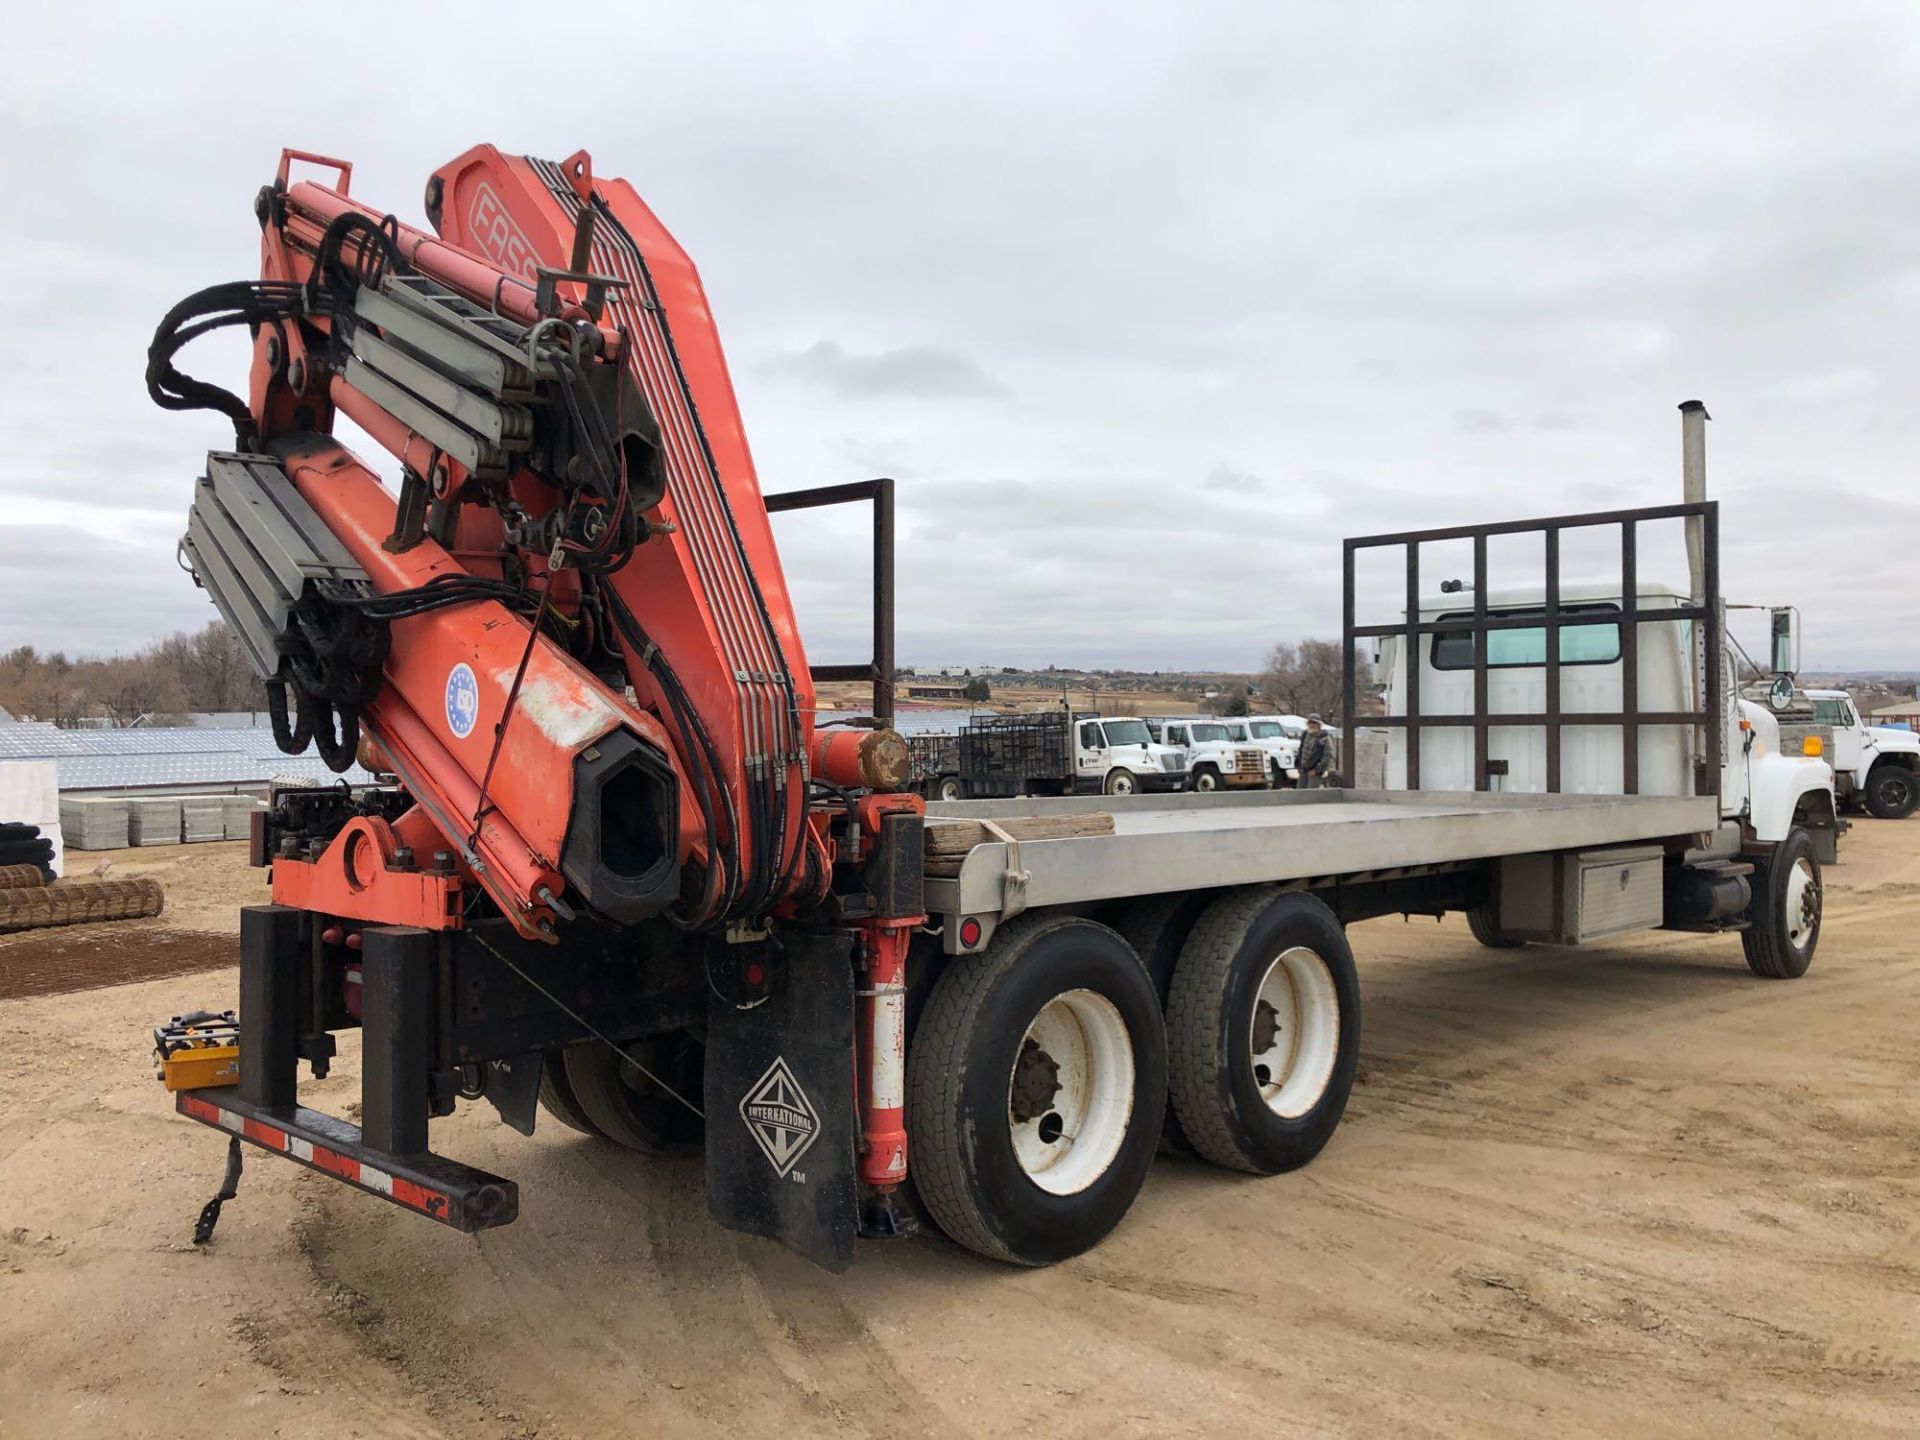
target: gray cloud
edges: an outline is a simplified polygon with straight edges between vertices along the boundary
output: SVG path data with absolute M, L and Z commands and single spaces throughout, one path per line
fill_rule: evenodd
M 1512 428 L 1512 418 L 1498 412 L 1482 408 L 1463 408 L 1455 411 L 1453 415 L 1454 428 L 1462 433 L 1473 434 L 1500 433 Z
M 805 350 L 766 361 L 760 368 L 764 375 L 814 384 L 840 397 L 854 400 L 887 397 L 925 399 L 1002 397 L 1007 393 L 968 356 L 956 350 L 930 345 L 911 346 L 862 354 L 850 352 L 831 340 L 819 340 Z
M 1258 493 L 1267 490 L 1267 483 L 1264 478 L 1249 471 L 1238 469 L 1222 461 L 1214 465 L 1207 473 L 1203 481 L 1205 488 L 1243 493 Z
M 140 385 L 145 345 L 159 316 L 190 289 L 258 272 L 251 199 L 285 145 L 319 146 L 354 159 L 354 192 L 415 222 L 426 172 L 479 141 L 552 156 L 591 146 L 599 172 L 627 175 L 699 265 L 767 489 L 893 473 L 900 482 L 900 651 L 905 660 L 1253 666 L 1273 640 L 1337 627 L 1342 535 L 1675 499 L 1680 399 L 1706 399 L 1729 594 L 1801 604 L 1819 664 L 1920 664 L 1920 640 L 1895 595 L 1914 548 L 1905 497 L 1920 444 L 1920 87 L 1920 11 L 1894 0 L 1823 10 L 1814 24 L 1796 4 L 1498 5 L 1491 15 L 1413 3 L 1367 3 L 1351 14 L 1278 6 L 1117 7 L 1087 15 L 986 2 L 958 27 L 898 10 L 826 0 L 739 23 L 720 7 L 687 8 L 667 30 L 635 11 L 602 20 L 595 52 L 646 67 L 647 85 L 504 92 L 480 131 L 470 106 L 421 106 L 374 65 L 337 68 L 320 121 L 272 105 L 240 109 L 205 79 L 302 40 L 298 21 L 237 5 L 184 33 L 166 11 L 126 2 L 81 36 L 72 13 L 26 6 L 0 55 L 0 132 L 15 140 L 0 182 L 0 419 L 0 641 L 128 647 L 209 613 L 171 561 L 172 539 L 205 450 L 231 441 L 217 418 L 153 411 Z M 801 624 L 819 659 L 859 658 L 867 620 L 863 517 L 815 511 L 777 521 Z M 406 6 L 382 12 L 383 44 L 462 70 L 499 69 L 491 38 L 519 12 L 477 0 L 458 31 Z M 189 370 L 241 388 L 246 347 L 221 338 L 187 354 Z

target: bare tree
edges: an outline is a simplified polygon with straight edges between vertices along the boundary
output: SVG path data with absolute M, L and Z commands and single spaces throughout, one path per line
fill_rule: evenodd
M 78 676 L 88 700 L 117 726 L 129 726 L 137 720 L 180 710 L 180 683 L 155 654 L 151 652 L 136 657 L 121 657 L 84 666 Z
M 222 621 L 216 619 L 186 639 L 187 644 L 180 678 L 191 709 L 214 711 L 254 709 L 257 692 L 251 660 L 234 631 Z
M 21 645 L 0 654 L 0 704 L 16 715 L 70 727 L 90 718 L 125 726 L 145 716 L 171 716 L 183 710 L 232 710 L 252 708 L 259 698 L 250 661 L 236 635 L 219 619 L 196 632 L 175 634 L 132 654 L 73 660 L 61 652 L 39 652 L 33 645 Z
M 1330 718 L 1343 707 L 1343 671 L 1340 641 L 1325 639 L 1307 639 L 1297 643 L 1279 642 L 1271 648 L 1260 682 L 1261 693 L 1279 712 L 1306 715 L 1317 713 Z M 1363 655 L 1356 655 L 1356 688 L 1362 691 L 1371 683 L 1371 666 Z
M 1231 686 L 1212 697 L 1208 703 L 1211 713 L 1217 716 L 1228 717 L 1244 716 L 1250 713 L 1250 701 L 1247 687 L 1243 684 Z

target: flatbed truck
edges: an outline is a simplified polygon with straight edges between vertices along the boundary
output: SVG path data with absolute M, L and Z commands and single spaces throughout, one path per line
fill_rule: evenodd
M 464 1233 L 512 1222 L 517 1185 L 435 1149 L 430 1121 L 482 1099 L 524 1134 L 543 1120 L 640 1154 L 700 1150 L 713 1219 L 843 1269 L 859 1236 L 903 1236 L 926 1215 L 953 1241 L 1000 1261 L 1041 1266 L 1088 1250 L 1125 1217 L 1163 1140 L 1234 1170 L 1270 1175 L 1311 1161 L 1340 1123 L 1360 1053 L 1362 993 L 1345 926 L 1370 915 L 1465 912 L 1488 944 L 1585 943 L 1644 927 L 1739 933 L 1756 974 L 1789 979 L 1813 960 L 1835 827 L 1831 771 L 1780 748 L 1777 724 L 1728 685 L 1711 503 L 1365 538 L 1346 544 L 1344 735 L 1362 723 L 1350 659 L 1358 642 L 1393 636 L 1411 662 L 1387 712 L 1363 720 L 1400 738 L 1397 792 L 1132 795 L 1086 745 L 1061 796 L 932 804 L 912 793 L 907 746 L 892 728 L 892 481 L 766 494 L 759 488 L 705 294 L 690 260 L 629 185 L 597 175 L 585 150 L 556 163 L 478 145 L 428 177 L 426 232 L 351 196 L 349 162 L 289 150 L 256 201 L 262 274 L 190 295 L 163 319 L 148 353 L 148 391 L 166 409 L 224 415 L 234 448 L 207 453 L 181 553 L 250 653 L 284 749 L 314 747 L 343 774 L 361 753 L 392 784 L 281 793 L 255 823 L 252 858 L 270 869 L 272 902 L 242 910 L 238 1016 L 183 1016 L 156 1032 L 159 1068 L 180 1113 L 228 1138 L 229 1174 L 195 1233 L 209 1239 L 249 1146 Z M 860 667 L 808 665 L 769 521 L 771 513 L 846 502 L 873 506 L 874 656 Z M 1492 535 L 1538 531 L 1548 560 L 1539 602 L 1520 615 L 1488 606 L 1483 573 L 1458 613 L 1428 613 L 1419 584 L 1423 545 Z M 1604 619 L 1563 603 L 1555 547 L 1574 528 L 1619 534 L 1622 596 Z M 1643 606 L 1635 572 L 1639 528 L 1672 519 L 1699 532 L 1706 567 L 1684 595 Z M 181 348 L 216 326 L 244 327 L 254 343 L 246 398 L 179 370 Z M 353 1121 L 302 1105 L 299 1072 L 328 1073 L 341 1034 L 358 1031 L 361 1103 Z M 1398 621 L 1357 623 L 1355 554 L 1402 550 L 1408 585 Z M 1494 714 L 1492 639 L 1519 631 L 1544 642 L 1524 704 Z M 1560 641 L 1615 626 L 1620 683 L 1611 693 L 1576 684 Z M 815 725 L 815 682 L 871 678 L 874 728 Z M 398 496 L 332 433 L 344 415 L 403 465 Z M 1465 683 L 1451 705 L 1426 685 L 1430 649 L 1465 639 Z M 1692 678 L 1663 693 L 1635 688 L 1663 656 Z M 1566 763 L 1607 739 L 1620 750 L 1614 767 Z M 1081 720 L 1144 757 L 1149 736 Z M 1516 730 L 1537 737 L 1540 765 L 1501 747 Z
M 929 804 L 926 825 L 975 824 L 982 836 L 946 874 L 926 874 L 917 855 L 889 859 L 928 917 L 908 946 L 902 1011 L 903 1103 L 917 1204 L 952 1240 L 998 1260 L 1038 1266 L 1085 1251 L 1121 1221 L 1163 1143 L 1230 1169 L 1272 1175 L 1309 1162 L 1333 1135 L 1347 1102 L 1361 1043 L 1361 986 L 1345 927 L 1376 915 L 1465 913 L 1486 944 L 1597 943 L 1644 927 L 1741 934 L 1750 969 L 1769 979 L 1803 975 L 1816 950 L 1823 909 L 1821 861 L 1836 858 L 1832 773 L 1822 762 L 1782 751 L 1766 708 L 1735 698 L 1718 668 L 1696 710 L 1643 714 L 1663 743 L 1687 752 L 1716 734 L 1741 750 L 1742 792 L 1722 793 L 1718 766 L 1695 765 L 1683 793 L 1537 793 L 1481 787 L 1001 798 Z M 593 1033 L 533 1052 L 539 1106 L 549 1117 L 620 1144 L 707 1144 L 710 1198 L 721 1221 L 768 1235 L 831 1267 L 850 1260 L 855 1236 L 899 1233 L 912 1212 L 876 1216 L 853 1205 L 858 1105 L 847 1074 L 820 1056 L 854 1057 L 850 1012 L 804 1038 L 775 1007 L 774 1042 L 784 1058 L 773 1106 L 751 1084 L 670 1058 L 704 1004 L 687 969 L 655 960 L 651 998 L 596 1016 L 630 1059 L 626 1091 L 588 1104 L 570 1088 L 569 1052 L 606 1043 Z M 513 1183 L 440 1158 L 369 1157 L 358 1131 L 323 1116 L 249 1103 L 245 1087 L 183 1094 L 182 1110 L 340 1177 L 349 1164 L 381 1196 L 446 1196 L 429 1214 L 465 1230 L 505 1222 L 518 1206 Z M 457 1053 L 533 1045 L 528 1020 L 567 1021 L 509 962 L 515 938 L 484 922 L 456 938 L 449 958 L 455 994 L 476 997 L 450 1027 Z M 1670 508 L 1402 536 L 1401 545 L 1518 528 L 1629 527 L 1693 511 Z M 1642 627 L 1648 649 L 1679 644 L 1686 610 L 1713 611 L 1712 595 L 1694 607 L 1668 603 L 1612 622 Z M 1627 716 L 1565 713 L 1559 718 L 1501 716 L 1501 729 L 1621 726 Z M 1023 823 L 1094 816 L 1108 822 L 1096 833 L 1021 840 Z M 250 1042 L 266 1045 L 260 977 L 242 987 Z M 839 1187 L 845 1203 L 779 1208 L 799 1178 L 815 1198 Z M 1462 628 L 1416 607 L 1414 641 Z M 1473 715 L 1426 715 L 1426 725 L 1470 733 Z M 369 1049 L 400 1040 L 363 1011 Z M 1348 716 L 1347 733 L 1395 717 Z M 367 1083 L 391 1072 L 375 1057 Z

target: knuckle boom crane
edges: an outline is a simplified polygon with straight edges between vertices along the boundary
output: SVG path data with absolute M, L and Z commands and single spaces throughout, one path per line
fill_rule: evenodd
M 741 1110 L 706 1133 L 710 1205 L 723 1224 L 775 1237 L 831 1266 L 847 1263 L 856 1227 L 898 1228 L 893 1192 L 907 1174 L 901 1111 L 905 945 L 921 915 L 920 801 L 903 794 L 907 752 L 892 730 L 815 729 L 813 684 L 716 331 L 694 266 L 629 185 L 595 176 L 585 151 L 556 164 L 478 146 L 432 174 L 425 193 L 432 234 L 352 199 L 348 163 L 288 150 L 260 198 L 261 277 L 189 296 L 158 327 L 146 378 L 158 405 L 223 412 L 236 437 L 198 480 L 181 554 L 251 654 L 282 749 L 314 747 L 336 772 L 360 760 L 393 784 L 282 794 L 255 834 L 255 861 L 272 865 L 272 903 L 243 913 L 239 1085 L 180 1092 L 182 1112 L 470 1231 L 514 1218 L 513 1184 L 429 1152 L 426 1119 L 482 1094 L 528 1133 L 538 1104 L 563 1122 L 650 1151 L 698 1141 L 707 1104 Z M 363 1126 L 298 1106 L 297 1063 L 325 1074 L 339 1029 L 363 1031 Z M 226 324 L 248 327 L 253 359 L 245 398 L 177 369 L 181 347 Z M 344 416 L 400 463 L 398 496 L 332 433 Z M 875 669 L 877 712 L 886 719 L 891 676 Z M 295 163 L 333 172 L 332 183 L 292 177 Z

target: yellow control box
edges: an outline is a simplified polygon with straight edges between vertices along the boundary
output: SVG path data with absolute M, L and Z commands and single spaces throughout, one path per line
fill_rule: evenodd
M 216 1013 L 202 1011 L 176 1017 L 154 1030 L 156 1075 L 168 1091 L 216 1087 L 237 1084 L 239 1077 L 239 1032 L 233 1011 Z

